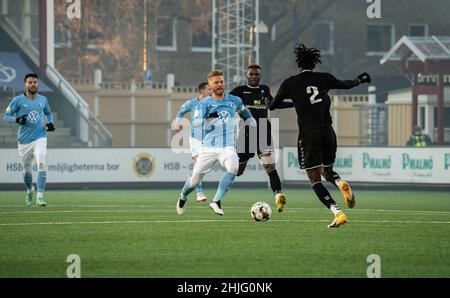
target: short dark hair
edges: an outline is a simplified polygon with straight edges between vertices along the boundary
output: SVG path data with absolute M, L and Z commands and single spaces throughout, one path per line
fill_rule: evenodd
M 296 56 L 296 61 L 299 68 L 309 69 L 311 70 L 315 68 L 316 64 L 321 63 L 320 57 L 321 58 L 320 50 L 319 50 L 315 48 L 308 48 L 303 44 L 299 44 L 298 46 L 294 48 L 294 52 Z
M 257 69 L 261 70 L 261 66 L 257 64 L 249 64 L 247 67 L 247 69 Z
M 203 90 L 208 86 L 208 82 L 203 82 L 199 84 L 198 87 L 198 93 L 199 93 Z
M 34 78 L 39 79 L 38 75 L 35 73 L 29 73 L 25 75 L 24 79 L 24 83 L 26 82 L 27 78 L 31 77 Z

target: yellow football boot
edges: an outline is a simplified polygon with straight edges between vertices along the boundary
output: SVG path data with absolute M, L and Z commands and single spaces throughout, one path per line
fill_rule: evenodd
M 346 223 L 347 222 L 347 218 L 345 214 L 341 211 L 340 212 L 336 214 L 334 219 L 330 225 L 327 226 L 330 228 L 336 228 Z
M 283 193 L 279 193 L 275 195 L 277 209 L 280 213 L 284 212 L 284 207 L 286 203 L 287 200 L 285 195 Z
M 343 195 L 344 199 L 346 203 L 349 208 L 354 208 L 355 204 L 355 197 L 351 189 L 349 184 L 345 180 L 341 180 L 341 181 L 339 184 L 339 189 Z

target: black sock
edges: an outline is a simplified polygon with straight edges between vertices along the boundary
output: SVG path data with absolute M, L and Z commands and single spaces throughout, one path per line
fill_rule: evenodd
M 329 171 L 324 174 L 324 178 L 329 182 L 338 187 L 336 180 L 341 180 L 340 176 L 335 172 L 333 171 Z
M 270 185 L 274 194 L 281 192 L 281 182 L 278 174 L 276 169 L 273 169 L 267 173 L 269 177 L 270 181 Z
M 312 187 L 317 196 L 322 203 L 329 209 L 330 209 L 331 205 L 337 205 L 335 201 L 332 198 L 330 194 L 326 188 L 325 188 L 321 182 L 318 182 L 314 184 L 313 183 Z

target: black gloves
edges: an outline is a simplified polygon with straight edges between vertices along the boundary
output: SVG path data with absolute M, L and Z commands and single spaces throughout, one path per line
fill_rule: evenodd
M 55 125 L 54 127 L 53 123 L 49 123 L 46 125 L 47 129 L 46 130 L 50 132 L 55 130 Z
M 365 72 L 361 74 L 357 77 L 357 80 L 361 83 L 359 84 L 364 83 L 371 83 L 371 79 L 369 74 Z
M 21 125 L 25 124 L 27 119 L 27 115 L 24 115 L 16 118 L 16 123 L 20 125 Z

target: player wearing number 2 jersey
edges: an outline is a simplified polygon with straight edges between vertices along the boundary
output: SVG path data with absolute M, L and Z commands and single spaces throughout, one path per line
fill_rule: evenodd
M 332 127 L 332 119 L 329 111 L 331 103 L 330 98 L 327 93 L 331 89 L 349 89 L 366 82 L 370 84 L 370 77 L 367 73 L 363 73 L 353 80 L 339 80 L 329 73 L 321 73 L 312 71 L 320 60 L 320 51 L 313 48 L 306 48 L 302 43 L 295 48 L 296 60 L 300 73 L 285 80 L 281 85 L 275 98 L 266 103 L 270 110 L 275 110 L 283 100 L 289 98 L 293 101 L 298 118 L 297 120 L 299 129 L 298 144 L 298 156 L 300 167 L 306 171 L 314 191 L 322 203 L 334 213 L 335 217 L 329 227 L 337 227 L 348 221 L 346 217 L 321 182 L 321 175 L 340 189 L 349 208 L 353 208 L 355 204 L 355 198 L 348 183 L 340 178 L 338 174 L 332 170 L 335 159 L 337 146 L 335 133 Z

